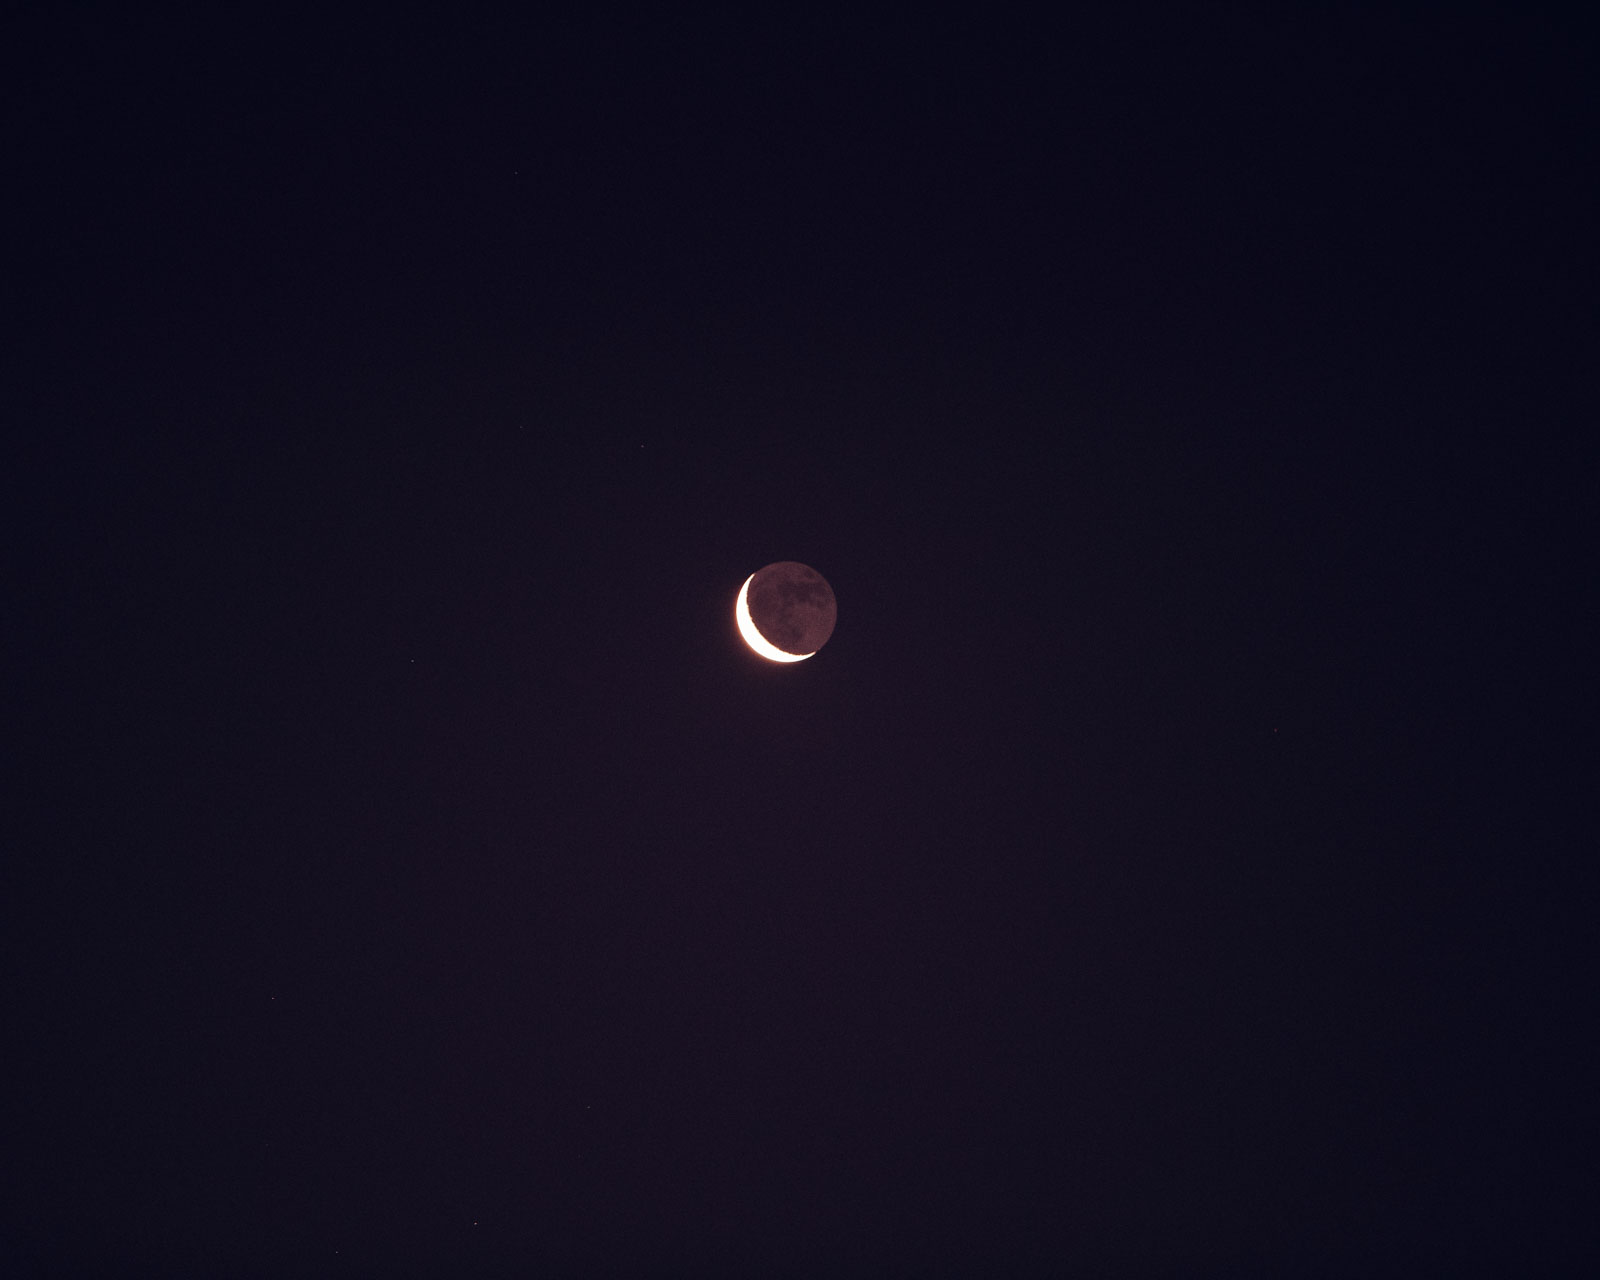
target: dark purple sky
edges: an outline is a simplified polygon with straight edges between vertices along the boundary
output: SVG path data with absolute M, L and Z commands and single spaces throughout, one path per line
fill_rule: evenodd
M 1590 948 L 1594 730 L 1579 717 L 1593 461 L 1594 54 L 1571 29 L 1502 20 L 1267 21 L 1144 14 L 1011 30 L 980 21 L 549 29 L 521 24 L 285 29 L 266 15 L 175 33 L 147 19 L 65 20 L 18 43 L 4 93 L 15 209 L 4 366 L 8 788 L 3 855 L 9 1083 L 1 1247 L 12 1275 L 1590 1275 L 1596 1137 Z M 781 669 L 750 656 L 733 630 L 734 593 L 755 568 L 791 558 L 817 567 L 838 595 L 838 629 L 817 659 Z

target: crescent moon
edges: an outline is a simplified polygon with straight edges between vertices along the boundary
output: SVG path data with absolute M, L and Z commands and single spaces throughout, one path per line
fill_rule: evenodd
M 744 583 L 738 596 L 735 613 L 738 628 L 743 639 L 752 650 L 761 656 L 773 661 L 789 663 L 801 661 L 814 655 L 815 651 L 809 654 L 791 654 L 779 649 L 766 640 L 755 627 L 748 610 L 747 593 L 755 574 L 751 574 Z

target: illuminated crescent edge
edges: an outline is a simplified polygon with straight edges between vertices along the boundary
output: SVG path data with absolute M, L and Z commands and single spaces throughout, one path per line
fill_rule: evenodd
M 751 574 L 741 588 L 736 605 L 736 620 L 740 634 L 749 647 L 761 656 L 773 661 L 789 663 L 801 661 L 813 656 L 815 652 L 797 655 L 780 650 L 764 638 L 757 629 L 750 616 L 747 603 L 747 592 L 755 574 Z

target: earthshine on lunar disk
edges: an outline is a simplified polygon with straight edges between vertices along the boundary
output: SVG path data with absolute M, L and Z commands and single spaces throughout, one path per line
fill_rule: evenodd
M 813 569 L 797 562 L 773 562 L 746 579 L 738 595 L 735 612 L 738 628 L 743 639 L 758 655 L 776 662 L 797 662 L 813 656 L 831 636 L 836 620 L 836 601 L 829 584 Z

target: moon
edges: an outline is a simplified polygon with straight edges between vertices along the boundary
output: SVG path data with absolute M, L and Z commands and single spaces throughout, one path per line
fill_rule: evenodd
M 772 563 L 746 578 L 737 598 L 735 616 L 740 634 L 752 651 L 771 661 L 793 663 L 814 656 L 831 636 L 836 620 L 836 601 L 830 585 L 813 569 L 799 562 Z

